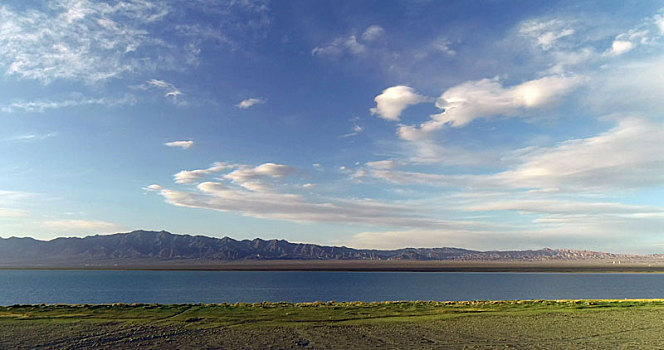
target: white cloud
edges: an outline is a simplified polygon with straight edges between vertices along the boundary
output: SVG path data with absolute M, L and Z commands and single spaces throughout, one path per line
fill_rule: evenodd
M 653 16 L 653 21 L 659 30 L 660 32 L 660 34 L 664 35 L 664 15 L 662 15 L 658 14 L 658 15 Z
M 91 83 L 121 76 L 146 66 L 141 56 L 135 53 L 145 46 L 162 46 L 163 44 L 151 38 L 144 28 L 149 23 L 159 20 L 169 13 L 168 5 L 139 1 L 122 1 L 112 4 L 86 0 L 57 0 L 48 2 L 47 8 L 40 10 L 14 10 L 8 6 L 0 6 L 0 19 L 2 35 L 0 35 L 0 64 L 6 67 L 5 73 L 8 75 L 37 80 L 47 83 L 57 79 L 79 80 Z
M 398 164 L 398 162 L 394 160 L 382 160 L 380 161 L 375 161 L 365 163 L 370 167 L 376 169 L 390 169 L 395 168 Z
M 500 240 L 505 240 L 505 236 L 510 236 L 510 242 L 519 241 L 523 244 L 524 240 L 514 239 L 514 235 L 501 235 L 497 239 L 497 234 L 493 232 L 470 230 L 458 228 L 444 229 L 416 229 L 384 231 L 370 231 L 362 232 L 352 236 L 349 240 L 343 242 L 343 245 L 359 249 L 380 249 L 425 248 L 456 247 L 468 249 L 499 249 L 504 246 L 514 249 L 514 245 L 501 245 Z
M 220 182 L 205 182 L 198 185 L 199 192 L 188 192 L 165 189 L 160 192 L 170 204 L 179 206 L 235 212 L 250 217 L 284 220 L 298 222 L 321 222 L 346 224 L 382 225 L 404 227 L 425 227 L 442 225 L 439 221 L 420 217 L 412 207 L 405 205 L 391 204 L 365 199 L 352 200 L 327 198 L 322 201 L 314 201 L 296 194 L 257 191 L 244 189 L 232 188 Z
M 62 234 L 73 233 L 116 233 L 120 228 L 118 225 L 110 222 L 89 220 L 51 220 L 42 222 L 41 224 L 44 228 L 57 231 Z
M 186 140 L 188 141 L 177 141 L 169 142 L 165 143 L 166 146 L 171 147 L 179 147 L 185 150 L 190 149 L 193 145 L 194 147 L 195 142 L 190 140 Z
M 437 40 L 432 44 L 432 48 L 437 51 L 441 52 L 446 55 L 449 56 L 454 56 L 456 55 L 456 51 L 450 48 L 450 44 L 451 44 L 449 40 L 442 38 Z
M 539 45 L 545 50 L 550 49 L 554 42 L 559 39 L 573 34 L 575 30 L 567 29 L 557 33 L 552 32 L 548 32 L 543 34 L 537 38 Z
M 179 90 L 173 90 L 171 91 L 166 92 L 164 96 L 167 97 L 169 97 L 175 100 L 180 96 L 184 94 Z
M 619 40 L 615 40 L 612 44 L 611 51 L 610 49 L 610 54 L 615 55 L 620 55 L 630 51 L 634 48 L 634 44 L 633 43 L 629 41 Z
M 664 220 L 660 218 L 639 219 L 631 218 L 584 216 L 560 217 L 556 219 L 537 221 L 529 225 L 511 225 L 510 229 L 486 229 L 488 225 L 474 228 L 452 227 L 444 229 L 418 228 L 403 230 L 360 232 L 342 243 L 351 247 L 372 249 L 395 249 L 409 247 L 454 247 L 483 250 L 541 249 L 542 247 L 588 249 L 626 253 L 630 252 L 648 254 L 656 253 L 663 241 L 660 237 Z
M 8 142 L 14 141 L 27 142 L 47 139 L 48 138 L 54 137 L 58 134 L 54 132 L 50 133 L 44 134 L 26 134 L 5 138 L 4 141 L 10 141 Z
M 353 54 L 356 55 L 362 54 L 365 50 L 366 49 L 364 45 L 359 43 L 355 36 L 356 35 L 350 35 L 343 43 L 343 47 Z
M 375 97 L 376 107 L 370 109 L 371 113 L 377 115 L 385 120 L 394 121 L 399 121 L 400 115 L 408 106 L 425 102 L 430 101 L 430 98 L 420 95 L 412 88 L 408 86 L 398 85 L 386 89 L 379 95 Z
M 365 46 L 359 43 L 355 35 L 352 35 L 346 38 L 338 38 L 333 41 L 329 44 L 325 46 L 319 47 L 315 47 L 312 51 L 312 56 L 338 56 L 346 52 L 357 55 L 362 54 L 365 50 Z
M 387 168 L 389 169 L 375 169 L 370 172 L 371 176 L 383 180 L 402 185 L 423 185 L 435 187 L 444 187 L 463 186 L 468 183 L 467 176 L 461 175 L 451 175 L 421 172 L 396 170 Z
M 146 82 L 149 87 L 153 87 L 164 91 L 164 97 L 170 98 L 171 101 L 178 104 L 185 104 L 180 98 L 183 94 L 176 86 L 170 83 L 161 80 L 155 79 L 151 79 Z
M 551 66 L 546 70 L 547 74 L 577 74 L 581 71 L 593 70 L 599 65 L 607 63 L 611 59 L 636 49 L 640 46 L 652 46 L 661 43 L 661 35 L 658 22 L 662 18 L 656 15 L 644 19 L 627 31 L 591 18 L 561 19 L 544 20 L 538 19 L 525 21 L 517 27 L 520 36 L 531 39 L 542 51 L 533 56 L 533 62 L 550 60 Z M 605 44 L 611 35 L 615 35 L 611 41 L 610 47 L 606 48 Z M 508 40 L 519 40 L 511 36 Z
M 464 126 L 478 118 L 487 118 L 495 116 L 505 116 L 509 117 L 523 115 L 532 110 L 545 107 L 558 102 L 575 88 L 583 81 L 583 77 L 548 76 L 510 87 L 505 87 L 496 79 L 486 79 L 467 82 L 448 89 L 436 100 L 436 106 L 442 109 L 443 113 L 431 115 L 431 120 L 417 126 L 409 125 L 402 125 L 398 131 L 400 138 L 413 141 L 425 139 L 434 131 L 440 129 L 446 125 L 457 127 Z
M 346 37 L 338 37 L 326 45 L 314 47 L 311 52 L 312 56 L 318 56 L 337 57 L 347 53 L 356 56 L 361 55 L 366 53 L 370 45 L 375 42 L 384 37 L 385 33 L 384 29 L 380 26 L 376 25 L 370 25 L 362 34 L 359 41 L 355 34 L 352 34 Z
M 627 31 L 616 36 L 610 48 L 605 53 L 606 56 L 618 56 L 631 51 L 640 45 L 651 45 L 656 43 L 660 39 L 662 34 L 660 24 L 661 19 L 660 15 L 655 15 L 647 19 L 635 27 Z M 660 30 L 660 35 L 652 32 L 652 27 L 653 25 Z
M 192 170 L 190 171 L 184 170 L 179 172 L 174 175 L 175 182 L 182 184 L 192 183 L 197 181 L 209 175 L 229 169 L 237 167 L 236 165 L 227 163 L 219 162 L 215 162 L 209 168 L 205 169 Z
M 468 146 L 434 138 L 430 138 L 409 142 L 403 145 L 403 151 L 407 156 L 408 161 L 415 164 L 439 164 L 488 167 L 494 167 L 502 163 L 502 155 L 506 150 L 501 147 L 490 147 L 479 149 L 475 147 L 469 148 Z
M 0 106 L 0 111 L 5 113 L 26 112 L 43 112 L 47 110 L 92 105 L 99 105 L 109 107 L 127 105 L 133 105 L 137 103 L 137 99 L 132 95 L 125 95 L 122 97 L 86 97 L 79 94 L 72 94 L 69 98 L 58 100 L 43 100 L 27 101 L 19 100 L 6 104 Z
M 612 202 L 586 202 L 566 200 L 548 199 L 539 199 L 535 200 L 506 200 L 493 202 L 489 201 L 485 201 L 465 207 L 464 210 L 477 211 L 516 211 L 528 214 L 549 214 L 584 215 L 634 215 L 655 214 L 664 215 L 664 208 L 650 206 L 634 205 Z
M 365 177 L 369 175 L 369 171 L 366 168 L 362 167 L 357 170 L 351 175 L 351 179 L 360 179 Z
M 577 68 L 582 65 L 591 63 L 603 55 L 597 53 L 594 48 L 585 47 L 577 50 L 565 51 L 567 50 L 552 50 L 551 54 L 553 59 L 553 63 L 550 68 L 546 70 L 546 74 L 560 75 L 564 75 L 573 68 Z
M 362 40 L 367 41 L 367 42 L 374 41 L 380 39 L 385 35 L 385 31 L 384 30 L 381 26 L 377 25 L 371 25 L 366 29 L 362 35 Z
M 13 218 L 21 218 L 26 217 L 28 216 L 28 212 L 24 210 L 7 208 L 0 208 L 0 219 Z
M 396 226 L 401 227 L 444 227 L 451 223 L 425 217 L 422 210 L 407 204 L 387 203 L 369 199 L 351 199 L 315 197 L 310 198 L 297 194 L 281 192 L 282 188 L 292 188 L 282 186 L 282 181 L 294 174 L 296 169 L 287 165 L 272 163 L 266 163 L 258 166 L 238 165 L 237 169 L 219 177 L 214 181 L 199 182 L 204 176 L 221 170 L 213 168 L 189 172 L 185 182 L 179 172 L 175 177 L 177 183 L 189 183 L 198 182 L 197 191 L 193 192 L 168 189 L 158 185 L 147 187 L 152 191 L 157 191 L 172 205 L 234 212 L 253 217 L 275 219 L 299 222 L 321 222 L 351 224 Z M 310 190 L 314 187 L 309 183 L 301 183 L 294 188 L 306 188 Z
M 142 188 L 146 191 L 151 192 L 160 191 L 164 188 L 160 185 L 156 184 L 152 184 Z
M 531 39 L 540 50 L 532 52 L 550 69 L 539 72 L 545 77 L 510 86 L 494 78 L 468 82 L 446 90 L 436 103 L 444 112 L 433 116 L 430 121 L 417 125 L 400 125 L 400 138 L 413 141 L 401 144 L 403 158 L 366 164 L 362 169 L 363 183 L 370 177 L 396 184 L 388 187 L 423 199 L 416 204 L 419 208 L 451 210 L 440 216 L 467 218 L 480 226 L 443 229 L 422 228 L 361 233 L 343 242 L 350 246 L 392 248 L 411 246 L 457 246 L 475 248 L 530 248 L 571 246 L 595 249 L 642 250 L 650 244 L 662 244 L 661 228 L 664 223 L 664 207 L 636 204 L 644 191 L 664 187 L 664 152 L 660 152 L 664 135 L 661 112 L 664 98 L 662 66 L 663 58 L 657 49 L 661 38 L 656 15 L 654 20 L 613 37 L 617 31 L 613 28 L 594 33 L 592 38 L 584 36 L 590 32 L 586 27 L 572 28 L 569 22 L 561 22 L 558 28 L 541 28 Z M 594 136 L 572 139 L 551 145 L 551 140 L 511 152 L 499 149 L 493 156 L 495 163 L 482 163 L 480 168 L 450 167 L 450 157 L 459 158 L 455 151 L 471 152 L 445 140 L 445 144 L 431 137 L 433 131 L 448 127 L 466 126 L 477 118 L 506 117 L 531 117 L 561 102 L 582 84 L 585 99 L 576 108 L 591 116 L 601 116 L 601 122 L 616 122 L 615 127 Z M 617 55 L 642 48 L 638 53 L 615 59 Z M 444 194 L 433 198 L 441 189 L 429 190 L 421 186 L 441 187 Z M 619 42 L 604 53 L 606 42 L 615 42 Z M 488 228 L 482 224 L 506 224 L 502 227 Z M 630 196 L 629 204 L 616 199 Z M 457 131 L 450 130 L 445 135 L 458 135 Z M 424 160 L 437 159 L 435 165 Z
M 363 132 L 364 128 L 358 124 L 359 118 L 351 118 L 350 120 L 352 123 L 352 127 L 351 132 L 344 134 L 339 137 L 344 138 L 355 136 Z
M 626 118 L 619 121 L 616 127 L 597 136 L 567 141 L 550 148 L 536 148 L 520 157 L 523 163 L 515 169 L 498 174 L 491 179 L 513 187 L 520 187 L 582 189 L 619 189 L 655 186 L 664 184 L 664 152 L 656 152 L 661 149 L 664 138 L 664 125 L 638 118 Z
M 408 247 L 433 247 L 452 246 L 473 249 L 539 249 L 543 247 L 589 249 L 602 250 L 635 251 L 653 253 L 653 247 L 642 242 L 662 244 L 661 228 L 664 223 L 664 207 L 637 205 L 614 202 L 592 201 L 593 197 L 576 200 L 555 197 L 555 193 L 521 193 L 469 191 L 430 200 L 431 204 L 437 203 L 441 208 L 454 208 L 466 213 L 461 220 L 451 221 L 448 226 L 435 228 L 429 227 L 398 230 L 361 232 L 344 241 L 345 245 L 361 248 L 371 248 L 392 249 Z M 517 216 L 506 216 L 500 211 L 513 211 Z
M 438 56 L 442 54 L 448 57 L 456 56 L 457 52 L 453 49 L 451 47 L 452 42 L 444 37 L 440 37 L 430 42 L 425 44 L 421 47 L 399 53 L 400 54 L 394 53 L 388 56 L 392 61 L 392 57 L 399 57 L 405 62 L 401 62 L 401 64 L 417 62 L 424 60 L 433 56 Z
M 663 116 L 660 112 L 664 109 L 664 89 L 660 89 L 664 84 L 664 72 L 661 68 L 664 63 L 664 55 L 660 55 L 639 59 L 630 59 L 617 63 L 612 64 L 609 68 L 599 71 L 593 76 L 588 97 L 585 101 L 595 113 L 612 114 L 618 111 L 625 111 L 661 120 Z
M 571 24 L 570 22 L 558 19 L 546 21 L 534 20 L 529 20 L 525 22 L 520 26 L 519 33 L 522 35 L 533 39 L 540 48 L 545 51 L 550 50 L 556 43 L 560 39 L 571 35 L 575 33 L 574 29 L 570 28 Z
M 151 79 L 146 82 L 149 85 L 160 88 L 167 89 L 171 88 L 173 85 L 164 81 L 156 79 Z
M 180 71 L 198 63 L 202 43 L 207 42 L 239 49 L 242 43 L 262 35 L 265 29 L 270 23 L 267 6 L 260 2 L 247 1 L 217 2 L 204 0 L 174 1 L 120 0 L 111 2 L 88 0 L 53 0 L 24 6 L 0 5 L 0 68 L 9 76 L 40 81 L 46 84 L 59 79 L 85 82 L 91 84 L 142 73 L 165 70 Z M 213 24 L 202 21 L 193 25 L 180 23 L 182 19 L 202 12 L 216 16 Z M 165 92 L 171 98 L 180 94 L 179 89 Z
M 260 104 L 264 104 L 265 102 L 266 101 L 260 98 L 249 98 L 242 101 L 235 106 L 238 108 L 243 109 L 247 109 L 255 105 Z
M 495 115 L 515 115 L 520 113 L 521 109 L 539 108 L 556 102 L 563 96 L 567 94 L 581 82 L 583 78 L 577 77 L 550 76 L 533 80 L 512 87 L 504 88 L 497 79 L 485 79 L 461 84 L 445 91 L 436 102 L 436 106 L 446 111 L 434 117 L 440 117 L 442 123 L 450 122 L 455 126 L 462 126 L 477 118 Z
M 653 151 L 661 148 L 664 137 L 664 124 L 640 118 L 625 118 L 618 121 L 618 125 L 612 129 L 593 137 L 569 140 L 550 147 L 532 147 L 516 151 L 503 157 L 511 158 L 511 162 L 515 164 L 512 169 L 501 172 L 477 175 L 473 174 L 444 174 L 397 170 L 389 167 L 371 167 L 370 175 L 376 178 L 403 185 L 415 184 L 442 187 L 475 188 L 496 188 L 513 190 L 538 189 L 562 191 L 573 193 L 645 188 L 664 185 L 664 152 Z
M 295 172 L 296 170 L 295 168 L 285 165 L 281 164 L 269 163 L 265 163 L 258 166 L 253 169 L 250 173 L 254 173 L 260 175 L 275 177 L 282 177 L 287 176 Z
M 36 202 L 43 202 L 51 198 L 43 194 L 28 192 L 20 191 L 0 190 L 0 207 L 11 208 L 24 207 L 24 206 L 33 204 Z
M 231 180 L 233 183 L 252 191 L 261 192 L 267 192 L 271 190 L 271 185 L 268 180 L 270 178 L 282 178 L 294 174 L 296 169 L 287 165 L 271 163 L 265 163 L 255 167 L 244 166 L 224 176 L 224 178 Z

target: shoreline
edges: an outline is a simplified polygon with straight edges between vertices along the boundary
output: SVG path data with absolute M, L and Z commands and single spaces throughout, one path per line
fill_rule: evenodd
M 72 264 L 60 263 L 27 266 L 23 264 L 0 266 L 0 270 L 78 270 L 101 271 L 264 271 L 337 272 L 453 272 L 470 273 L 474 272 L 483 273 L 579 273 L 664 273 L 664 262 L 660 261 L 652 262 L 628 262 L 617 264 L 607 261 L 502 261 L 498 262 L 476 261 L 376 261 L 350 260 L 344 261 L 271 260 L 267 261 L 234 261 L 230 262 L 186 261 L 112 261 L 81 263 Z
M 635 303 L 640 303 L 656 305 L 664 307 L 664 298 L 627 298 L 623 299 L 607 298 L 582 298 L 580 299 L 508 299 L 494 300 L 488 299 L 466 300 L 395 300 L 373 301 L 321 301 L 299 302 L 274 301 L 248 302 L 192 303 L 72 303 L 47 303 L 0 305 L 1 310 L 19 309 L 28 307 L 42 307 L 55 309 L 62 308 L 95 308 L 99 307 L 107 309 L 111 308 L 130 309 L 152 309 L 160 307 L 214 307 L 235 308 L 239 307 L 261 309 L 286 308 L 292 307 L 299 308 L 327 307 L 340 308 L 375 307 L 394 305 L 421 305 L 435 307 L 452 307 L 457 306 L 462 307 L 483 306 L 551 306 L 570 307 L 581 304 L 584 308 L 609 307 L 633 307 Z

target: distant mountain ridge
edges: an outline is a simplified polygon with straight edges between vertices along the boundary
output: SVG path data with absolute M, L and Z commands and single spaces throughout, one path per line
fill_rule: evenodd
M 531 261 L 554 260 L 598 260 L 617 259 L 634 256 L 593 251 L 562 249 L 549 249 L 513 251 L 479 251 L 456 248 L 408 248 L 392 250 L 373 250 L 300 243 L 292 243 L 285 240 L 235 240 L 228 237 L 220 238 L 174 234 L 164 231 L 144 231 L 140 230 L 127 233 L 90 236 L 82 238 L 58 238 L 48 241 L 42 241 L 31 238 L 14 238 L 0 239 L 0 266 L 31 266 L 69 262 L 140 261 L 208 261 L 275 260 L 427 260 L 464 261 Z

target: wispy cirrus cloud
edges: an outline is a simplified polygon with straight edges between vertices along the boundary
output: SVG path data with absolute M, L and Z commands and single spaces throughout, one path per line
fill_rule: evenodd
M 596 136 L 585 138 L 565 141 L 553 147 L 537 148 L 526 151 L 519 157 L 522 163 L 515 168 L 492 176 L 488 181 L 495 181 L 511 187 L 560 188 L 572 191 L 584 190 L 588 191 L 630 189 L 642 188 L 664 184 L 664 153 L 651 151 L 661 148 L 661 141 L 664 137 L 664 124 L 640 118 L 626 118 L 620 120 L 614 128 Z
M 589 201 L 550 199 L 519 199 L 515 200 L 510 200 L 494 201 L 486 200 L 481 203 L 475 203 L 464 208 L 464 210 L 475 211 L 515 211 L 523 213 L 534 214 L 571 215 L 620 215 L 624 216 L 635 215 L 661 215 L 664 219 L 664 208 L 653 206 L 635 205 L 613 202 Z
M 0 208 L 0 219 L 4 219 L 21 218 L 26 217 L 30 214 L 27 211 L 18 209 L 4 208 Z
M 339 56 L 347 52 L 356 55 L 362 54 L 366 50 L 364 45 L 360 43 L 355 35 L 350 35 L 349 37 L 343 38 L 338 38 L 333 41 L 325 46 L 315 47 L 312 51 L 312 56 L 323 56 L 334 57 Z
M 187 103 L 183 98 L 184 93 L 173 84 L 162 80 L 155 79 L 151 79 L 146 82 L 144 88 L 154 88 L 160 90 L 164 93 L 164 97 L 168 99 L 172 102 L 179 105 L 184 105 Z
M 9 137 L 4 139 L 3 141 L 12 142 L 12 141 L 23 142 L 28 142 L 42 140 L 53 137 L 57 136 L 57 133 L 53 132 L 51 133 L 41 134 L 35 133 L 25 134 Z
M 333 57 L 337 57 L 344 54 L 361 55 L 367 51 L 367 46 L 381 39 L 385 36 L 385 31 L 380 25 L 371 25 L 364 30 L 361 34 L 351 34 L 345 37 L 339 37 L 324 45 L 315 47 L 311 52 L 312 56 Z
M 29 101 L 23 100 L 18 100 L 5 104 L 0 104 L 0 111 L 4 113 L 31 112 L 37 112 L 39 113 L 54 109 L 69 108 L 82 106 L 97 105 L 109 107 L 128 105 L 134 105 L 139 101 L 134 95 L 128 94 L 118 97 L 87 97 L 81 94 L 76 93 L 60 99 L 41 99 Z
M 616 36 L 610 47 L 604 54 L 610 56 L 618 56 L 631 51 L 638 46 L 649 46 L 661 41 L 661 38 L 664 34 L 661 30 L 661 15 L 657 14 L 644 20 L 643 22 L 632 28 Z
M 560 19 L 553 19 L 544 21 L 537 19 L 531 19 L 522 23 L 519 29 L 519 34 L 535 41 L 536 45 L 545 51 L 549 50 L 556 45 L 558 41 L 575 33 L 573 27 L 575 23 L 572 21 L 568 21 Z
M 75 219 L 60 219 L 56 220 L 49 220 L 41 223 L 41 227 L 54 231 L 56 231 L 61 234 L 68 234 L 75 233 L 79 234 L 84 233 L 84 234 L 115 233 L 121 229 L 121 226 L 111 222 L 95 220 Z
M 368 27 L 367 27 L 364 32 L 363 32 L 361 37 L 363 41 L 370 42 L 382 39 L 385 35 L 385 31 L 384 28 L 378 25 L 372 25 Z
M 13 205 L 27 202 L 41 197 L 42 195 L 38 193 L 20 191 L 6 190 L 0 190 L 0 205 Z
M 19 10 L 6 5 L 0 7 L 0 21 L 3 34 L 0 38 L 0 62 L 5 68 L 5 75 L 37 80 L 47 84 L 57 79 L 77 80 L 92 83 L 109 79 L 146 67 L 144 48 L 148 46 L 163 46 L 163 44 L 150 36 L 146 27 L 168 15 L 170 9 L 167 4 L 138 1 L 122 1 L 112 4 L 86 0 L 57 0 L 48 2 L 45 7 L 38 10 Z
M 572 16 L 538 18 L 525 20 L 516 27 L 519 37 L 528 39 L 533 45 L 541 51 L 536 55 L 545 62 L 549 60 L 550 66 L 546 73 L 565 74 L 577 74 L 581 71 L 595 69 L 599 65 L 607 63 L 630 52 L 656 47 L 662 43 L 662 33 L 660 27 L 661 13 L 643 19 L 630 28 L 612 27 L 596 19 Z
M 444 196 L 425 202 L 437 208 L 453 208 L 446 214 L 457 216 L 456 225 L 445 227 L 416 227 L 408 229 L 396 229 L 381 231 L 366 231 L 354 235 L 342 243 L 359 248 L 380 248 L 391 249 L 407 247 L 428 247 L 455 246 L 474 249 L 529 249 L 549 246 L 560 247 L 591 247 L 595 249 L 603 249 L 649 253 L 655 252 L 653 247 L 644 246 L 642 242 L 661 242 L 661 228 L 664 223 L 664 210 L 661 206 L 637 205 L 611 201 L 603 201 L 601 197 L 591 196 L 585 198 L 544 191 L 510 192 L 484 192 L 476 190 L 458 193 L 452 196 Z
M 646 119 L 633 117 L 620 119 L 615 127 L 596 136 L 568 140 L 549 147 L 532 147 L 514 151 L 510 157 L 514 163 L 511 168 L 503 171 L 483 174 L 446 173 L 411 171 L 396 168 L 399 163 L 392 160 L 368 163 L 368 176 L 402 185 L 425 185 L 437 187 L 446 187 L 499 188 L 513 190 L 538 189 L 557 189 L 558 191 L 587 192 L 636 189 L 664 184 L 664 153 L 651 151 L 661 147 L 661 141 L 664 137 L 664 124 Z
M 42 2 L 36 6 L 0 6 L 0 19 L 2 35 L 0 35 L 0 67 L 7 76 L 39 81 L 47 85 L 59 79 L 93 84 L 162 70 L 179 71 L 198 64 L 203 43 L 212 41 L 214 45 L 227 45 L 236 50 L 240 47 L 239 42 L 266 28 L 270 23 L 266 3 L 262 1 L 216 2 L 201 0 L 182 2 L 174 0 L 156 2 L 139 0 L 122 0 L 109 3 L 89 0 L 55 0 Z M 192 25 L 186 21 L 184 14 L 192 14 L 201 18 L 200 24 Z M 175 96 L 175 89 L 166 93 Z
M 460 247 L 470 249 L 489 250 L 538 249 L 543 247 L 584 248 L 625 253 L 630 252 L 644 254 L 658 253 L 662 242 L 659 237 L 664 219 L 636 219 L 593 217 L 588 216 L 556 220 L 548 223 L 541 222 L 525 226 L 510 222 L 511 230 L 503 230 L 476 228 L 470 229 L 459 228 L 443 229 L 420 229 L 416 228 L 404 230 L 376 231 L 365 231 L 354 235 L 340 243 L 356 248 L 379 249 L 395 249 L 409 247 L 439 247 L 443 246 Z M 636 232 L 635 227 L 640 228 Z
M 364 130 L 364 128 L 357 122 L 359 122 L 359 118 L 351 118 L 350 120 L 352 124 L 352 126 L 351 131 L 342 135 L 340 135 L 340 138 L 346 138 L 355 136 L 361 134 Z
M 444 222 L 420 216 L 413 208 L 406 205 L 389 204 L 371 200 L 348 200 L 327 198 L 322 201 L 314 201 L 298 194 L 263 192 L 230 188 L 222 183 L 213 181 L 201 183 L 197 187 L 197 192 L 162 189 L 159 193 L 170 203 L 177 206 L 208 209 L 238 213 L 247 216 L 259 218 L 283 220 L 295 222 L 320 222 L 344 224 L 381 225 L 407 227 L 427 227 L 443 225 Z

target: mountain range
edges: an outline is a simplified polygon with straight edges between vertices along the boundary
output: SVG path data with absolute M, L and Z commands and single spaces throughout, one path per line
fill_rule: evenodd
M 60 266 L 64 264 L 95 265 L 102 265 L 122 263 L 133 264 L 144 262 L 192 262 L 207 263 L 237 261 L 280 260 L 372 260 L 380 261 L 391 260 L 445 261 L 531 261 L 602 260 L 630 259 L 638 256 L 582 250 L 560 249 L 551 249 L 508 251 L 480 251 L 448 247 L 436 248 L 409 248 L 389 250 L 356 249 L 344 247 L 289 242 L 285 240 L 235 240 L 228 237 L 220 238 L 174 234 L 164 231 L 144 231 L 140 230 L 127 233 L 88 236 L 83 238 L 69 237 L 43 241 L 30 238 L 13 237 L 0 240 L 0 267 Z M 641 256 L 647 259 L 656 256 Z

